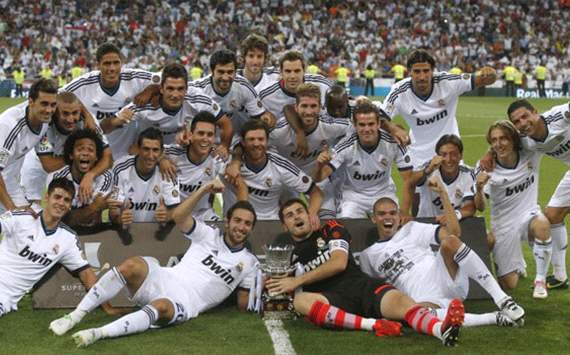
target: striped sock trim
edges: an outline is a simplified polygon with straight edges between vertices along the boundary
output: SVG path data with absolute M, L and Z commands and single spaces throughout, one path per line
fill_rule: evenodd
M 463 244 L 458 250 L 454 256 L 454 261 L 459 264 L 462 261 L 467 257 L 471 250 L 466 244 Z
M 114 273 L 114 274 L 120 281 L 123 285 L 126 285 L 127 283 L 125 279 L 118 269 L 117 267 L 113 267 L 111 271 Z
M 145 305 L 141 310 L 146 313 L 149 318 L 149 324 L 154 324 L 158 319 L 159 314 L 158 313 L 157 309 L 151 305 Z

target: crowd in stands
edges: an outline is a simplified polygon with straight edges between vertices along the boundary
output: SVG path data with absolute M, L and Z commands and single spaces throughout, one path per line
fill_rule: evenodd
M 413 0 L 398 2 L 384 0 L 372 1 L 313 1 L 285 0 L 207 1 L 109 0 L 93 2 L 62 0 L 48 2 L 0 0 L 0 67 L 8 76 L 16 66 L 25 68 L 28 80 L 38 76 L 43 68 L 50 67 L 55 75 L 69 71 L 74 64 L 94 70 L 96 47 L 107 41 L 120 43 L 128 66 L 157 71 L 168 61 L 178 60 L 190 67 L 198 61 L 206 71 L 209 54 L 222 47 L 236 49 L 240 41 L 254 29 L 270 39 L 273 63 L 286 48 L 302 50 L 309 63 L 314 63 L 325 73 L 330 72 L 339 64 L 361 74 L 368 65 L 375 67 L 380 75 L 387 75 L 394 64 L 403 62 L 412 48 L 426 48 L 434 51 L 440 71 L 457 66 L 468 72 L 488 64 L 498 69 L 508 64 L 529 72 L 542 61 L 553 76 L 562 75 L 562 69 L 569 67 L 570 53 L 569 38 L 570 8 L 566 1 L 548 0 L 511 1 L 507 4 L 490 0 L 455 0 L 444 2 Z

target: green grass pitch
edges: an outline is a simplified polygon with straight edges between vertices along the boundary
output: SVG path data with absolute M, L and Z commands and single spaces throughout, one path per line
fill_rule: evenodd
M 523 279 L 513 295 L 526 311 L 526 326 L 518 329 L 502 328 L 492 326 L 463 329 L 458 349 L 446 349 L 435 339 L 408 331 L 405 336 L 398 338 L 377 338 L 366 332 L 330 331 L 319 329 L 302 320 L 286 321 L 285 325 L 297 354 L 366 354 L 379 353 L 402 354 L 433 354 L 447 353 L 478 354 L 568 354 L 570 350 L 570 319 L 570 291 L 551 291 L 548 299 L 539 301 L 532 299 L 530 288 L 534 271 L 534 262 L 527 246 L 525 246 L 525 256 L 527 261 L 529 278 Z M 91 353 L 108 354 L 273 354 L 273 346 L 263 323 L 258 316 L 238 312 L 231 308 L 216 309 L 180 326 L 150 331 L 140 335 L 101 341 L 87 349 L 77 350 L 70 336 L 56 337 L 48 330 L 49 322 L 64 314 L 64 310 L 32 310 L 30 297 L 26 296 L 20 304 L 20 310 L 0 319 L 0 354 L 87 354 Z M 506 119 L 506 108 L 512 100 L 508 98 L 487 98 L 465 97 L 460 99 L 457 116 L 465 147 L 464 161 L 472 166 L 488 147 L 484 135 L 490 123 L 498 119 Z M 550 157 L 544 157 L 541 166 L 539 198 L 542 206 L 546 204 L 567 167 Z M 99 326 L 114 319 L 97 310 L 87 317 L 77 329 Z M 468 301 L 466 305 L 467 310 L 476 313 L 496 310 L 491 301 Z M 560 100 L 531 100 L 542 111 L 566 101 Z M 0 112 L 18 101 L 0 98 Z

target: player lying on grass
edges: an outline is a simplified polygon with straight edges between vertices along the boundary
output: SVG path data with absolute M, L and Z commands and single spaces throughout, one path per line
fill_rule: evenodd
M 25 211 L 10 211 L 3 214 L 0 218 L 0 227 L 3 237 L 0 242 L 0 317 L 12 311 L 16 311 L 18 303 L 23 296 L 54 266 L 59 263 L 79 277 L 84 286 L 88 289 L 96 283 L 96 275 L 83 257 L 75 233 L 60 220 L 69 212 L 75 192 L 74 183 L 64 178 L 58 178 L 52 180 L 48 187 L 46 199 L 46 206 L 37 216 Z M 111 307 L 101 302 L 102 307 L 108 314 L 115 313 Z
M 243 185 L 241 199 L 228 210 L 224 224 L 225 231 L 212 228 L 192 217 L 191 212 L 205 194 L 223 191 L 224 185 L 217 179 L 204 185 L 175 209 L 173 217 L 178 227 L 192 242 L 180 263 L 172 267 L 161 267 L 155 259 L 148 257 L 131 257 L 105 274 L 101 278 L 85 296 L 74 311 L 52 322 L 49 327 L 56 335 L 63 335 L 81 321 L 84 316 L 102 303 L 110 300 L 126 287 L 133 301 L 143 308 L 101 327 L 82 330 L 72 335 L 78 347 L 86 347 L 101 339 L 117 337 L 142 332 L 154 325 L 166 325 L 182 323 L 219 304 L 237 289 L 238 307 L 243 310 L 247 307 L 249 290 L 255 275 L 257 260 L 244 246 L 256 222 L 256 214 L 251 204 L 243 200 Z
M 294 309 L 317 326 L 340 329 L 350 329 L 372 331 L 379 335 L 401 335 L 401 324 L 390 320 L 405 320 L 415 331 L 437 337 L 447 346 L 453 346 L 457 343 L 459 332 L 463 322 L 464 310 L 462 302 L 456 298 L 450 302 L 445 318 L 442 322 L 425 307 L 415 303 L 412 299 L 382 280 L 372 278 L 366 275 L 358 268 L 350 251 L 351 236 L 345 228 L 334 220 L 330 220 L 316 231 L 312 232 L 306 205 L 300 199 L 291 199 L 280 208 L 280 218 L 284 227 L 291 235 L 292 242 L 295 246 L 291 261 L 300 263 L 305 271 L 300 276 L 277 279 L 270 279 L 265 283 L 270 293 L 289 293 L 302 286 L 303 291 L 295 293 L 294 302 Z
M 442 202 L 446 223 L 442 225 L 423 223 L 412 221 L 400 227 L 400 218 L 397 203 L 389 197 L 379 198 L 374 205 L 372 220 L 376 225 L 378 233 L 378 241 L 360 254 L 360 267 L 364 272 L 372 277 L 384 279 L 420 303 L 435 308 L 438 316 L 443 316 L 450 300 L 454 298 L 465 299 L 468 293 L 470 278 L 476 281 L 490 294 L 500 311 L 483 314 L 465 314 L 465 326 L 496 324 L 506 326 L 523 325 L 525 311 L 512 300 L 501 288 L 479 256 L 460 240 L 461 229 L 444 184 L 438 176 L 433 176 L 426 182 L 434 194 L 438 195 Z M 439 245 L 439 251 L 435 254 L 431 248 L 432 244 Z

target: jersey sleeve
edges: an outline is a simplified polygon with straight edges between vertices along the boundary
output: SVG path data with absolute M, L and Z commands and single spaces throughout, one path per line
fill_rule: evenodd
M 259 264 L 257 261 L 253 262 L 250 261 L 248 266 L 244 271 L 245 275 L 239 284 L 238 287 L 243 289 L 250 290 L 253 285 L 255 284 L 255 280 L 257 273 L 257 269 L 259 268 Z
M 335 220 L 328 220 L 322 228 L 323 235 L 325 236 L 330 252 L 338 250 L 345 252 L 348 254 L 350 249 L 351 236 L 347 229 L 341 224 Z
M 286 139 L 290 130 L 290 126 L 287 121 L 285 117 L 281 117 L 277 122 L 274 128 L 270 131 L 269 140 L 269 146 L 275 148 L 283 145 L 288 143 L 283 141 Z
M 113 177 L 111 172 L 107 170 L 97 177 L 96 186 L 95 184 L 93 198 L 98 194 L 105 196 L 110 192 L 111 192 L 113 185 Z
M 380 106 L 380 109 L 385 112 L 389 119 L 393 119 L 399 112 L 397 103 L 398 97 L 400 85 L 393 85 L 389 93 L 384 100 Z
M 224 114 L 219 104 L 217 103 L 209 97 L 203 94 L 195 93 L 194 94 L 185 96 L 185 103 L 193 108 L 193 111 L 196 113 L 202 111 L 206 111 L 212 113 L 218 121 Z
M 266 111 L 261 102 L 255 90 L 251 84 L 247 83 L 242 83 L 242 90 L 243 106 L 245 106 L 247 112 L 250 117 L 258 116 L 262 114 Z
M 405 146 L 398 144 L 396 144 L 395 151 L 395 161 L 396 165 L 400 171 L 409 170 L 413 169 L 413 164 L 412 164 L 409 150 Z
M 363 272 L 368 275 L 372 277 L 377 277 L 374 273 L 370 257 L 371 247 L 369 247 L 361 252 L 359 257 L 360 267 Z
M 7 211 L 0 215 L 0 234 L 1 232 L 4 238 L 8 238 L 12 237 L 15 230 L 17 230 L 17 223 L 11 211 Z
M 467 172 L 469 180 L 472 184 L 465 184 L 465 186 L 463 190 L 463 195 L 462 202 L 474 200 L 474 188 L 476 180 L 475 174 L 473 169 L 469 169 L 469 171 Z
M 445 82 L 446 84 L 446 91 L 450 94 L 454 95 L 459 96 L 464 93 L 470 91 L 474 89 L 474 81 L 475 75 L 467 73 L 459 74 L 454 74 L 442 73 L 441 77 L 447 80 L 440 81 L 440 83 Z
M 208 225 L 202 221 L 194 219 L 194 224 L 193 228 L 189 231 L 183 232 L 185 237 L 193 241 L 197 242 L 203 240 L 207 240 L 215 238 L 219 234 L 219 230 Z
M 351 160 L 352 151 L 351 147 L 352 145 L 351 138 L 353 137 L 346 137 L 337 143 L 332 150 L 332 158 L 329 163 L 336 171 L 344 164 L 348 164 Z
M 178 179 L 174 182 L 169 179 L 166 179 L 161 182 L 162 187 L 161 189 L 162 193 L 162 197 L 167 207 L 172 207 L 180 203 L 180 191 Z
M 413 237 L 418 245 L 423 248 L 430 248 L 430 244 L 439 244 L 439 239 L 437 235 L 439 232 L 440 225 L 435 224 L 421 223 L 412 221 L 405 225 L 402 229 L 408 225 L 408 231 L 402 231 L 405 237 Z
M 9 159 L 14 153 L 14 144 L 11 144 L 12 139 L 10 133 L 13 132 L 5 127 L 0 126 L 0 171 L 4 169 L 8 163 Z
M 69 243 L 69 244 L 61 258 L 59 262 L 68 270 L 73 274 L 77 273 L 90 266 L 89 264 L 85 259 L 82 252 L 78 241 L 76 237 L 74 237 L 74 242 Z
M 307 193 L 311 188 L 313 184 L 312 178 L 288 160 L 283 158 L 276 158 L 275 164 L 279 167 L 281 178 L 286 186 L 300 193 Z

